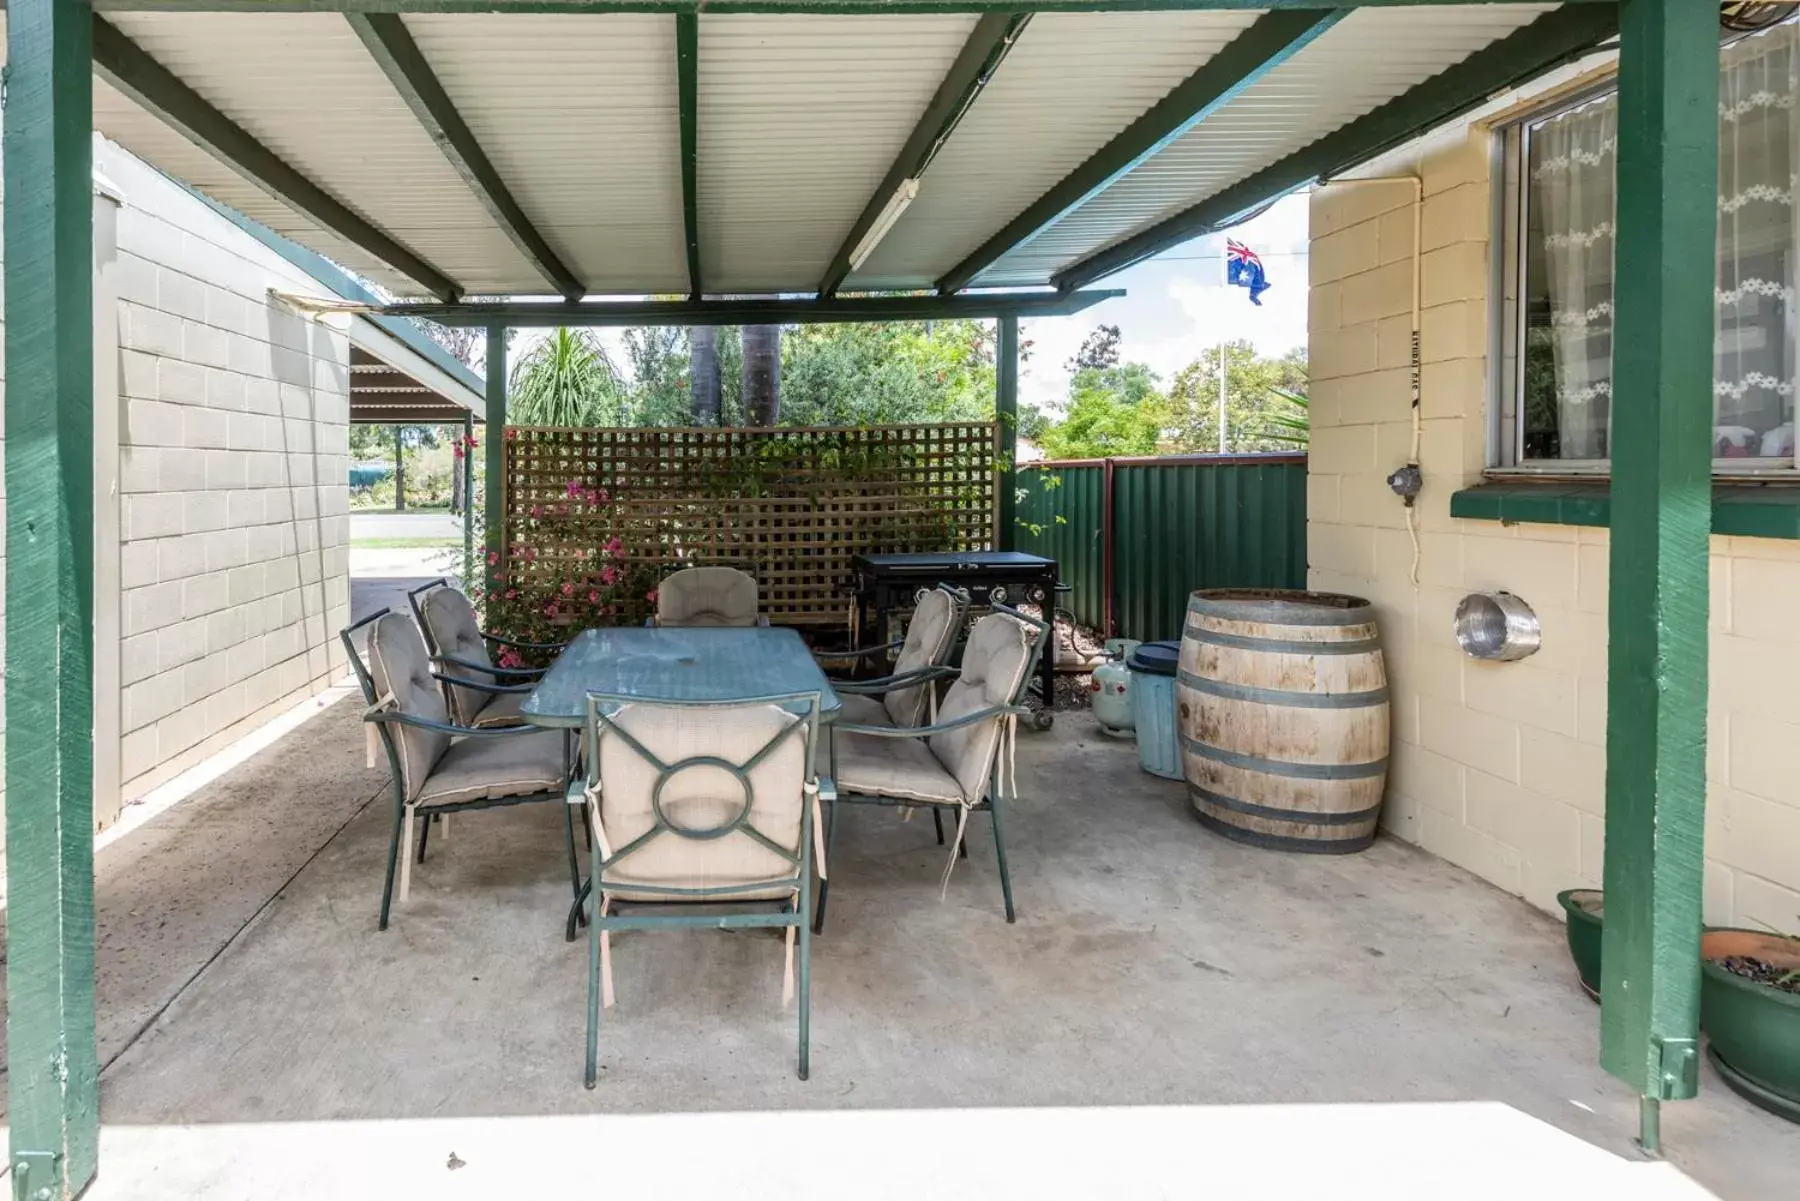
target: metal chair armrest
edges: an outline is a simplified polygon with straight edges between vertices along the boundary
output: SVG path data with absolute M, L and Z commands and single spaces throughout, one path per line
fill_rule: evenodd
M 454 676 L 435 671 L 430 674 L 435 680 L 456 686 L 469 688 L 485 692 L 491 695 L 531 693 L 537 685 L 531 683 L 508 685 L 489 683 L 464 677 Z
M 888 643 L 855 650 L 839 651 L 813 651 L 813 657 L 827 660 L 859 658 L 895 651 L 903 645 L 904 639 L 896 639 Z
M 915 727 L 874 726 L 851 723 L 836 723 L 831 727 L 834 733 L 851 733 L 893 738 L 911 738 L 926 737 L 950 731 L 1005 715 L 1027 715 L 1032 711 L 1022 706 L 1009 705 L 988 707 L 964 715 L 950 721 Z
M 540 728 L 530 725 L 499 727 L 468 727 L 391 711 L 365 713 L 364 720 L 370 722 L 409 726 L 457 736 L 502 737 L 521 737 L 541 732 Z
M 830 681 L 836 692 L 866 695 L 876 695 L 924 683 L 931 680 L 956 677 L 958 673 L 955 669 L 943 666 L 935 666 L 916 669 L 908 672 L 864 681 L 841 681 L 834 679 Z
M 484 631 L 481 636 L 488 642 L 517 649 L 534 650 L 562 650 L 568 646 L 568 642 L 539 643 L 512 639 Z
M 490 665 L 448 654 L 433 656 L 435 662 L 452 664 L 469 670 L 498 677 L 520 677 L 534 679 L 541 677 L 547 669 L 543 668 L 509 668 Z

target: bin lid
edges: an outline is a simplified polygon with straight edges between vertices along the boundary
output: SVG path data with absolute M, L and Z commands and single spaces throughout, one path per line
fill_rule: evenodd
M 1128 656 L 1127 665 L 1133 671 L 1172 677 L 1176 675 L 1180 651 L 1180 641 L 1147 642 L 1140 645 Z

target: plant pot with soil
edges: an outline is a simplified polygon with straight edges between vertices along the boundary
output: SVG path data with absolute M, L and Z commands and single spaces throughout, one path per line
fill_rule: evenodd
M 1800 1122 L 1800 937 L 1741 929 L 1713 929 L 1703 935 L 1701 1023 L 1709 1041 L 1708 1056 L 1727 1084 L 1746 1099 L 1791 1121 Z
M 1566 913 L 1566 940 L 1575 965 L 1582 990 L 1597 1003 L 1600 997 L 1603 907 L 1603 893 L 1594 889 L 1571 889 L 1558 894 L 1557 900 Z

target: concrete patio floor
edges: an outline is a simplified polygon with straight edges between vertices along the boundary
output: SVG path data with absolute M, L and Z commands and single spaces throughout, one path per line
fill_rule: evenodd
M 559 812 L 551 807 L 460 815 L 414 875 L 413 896 L 384 934 L 374 928 L 390 816 L 382 771 L 364 771 L 356 702 L 336 703 L 163 818 L 104 851 L 99 864 L 102 1115 L 110 1154 L 96 1197 L 404 1195 L 520 1195 L 518 1165 L 583 1172 L 585 1149 L 605 1144 L 640 1152 L 682 1131 L 795 1131 L 823 1123 L 879 1159 L 902 1147 L 963 1183 L 905 1195 L 1014 1195 L 966 1188 L 981 1154 L 964 1133 L 989 1128 L 1038 1196 L 1089 1195 L 1063 1141 L 1062 1128 L 1129 1143 L 1152 1128 L 1207 1148 L 1169 1187 L 1171 1196 L 1226 1180 L 1295 1183 L 1314 1196 L 1461 1194 L 1595 1197 L 1653 1184 L 1695 1195 L 1670 1165 L 1728 1201 L 1783 1195 L 1800 1179 L 1800 1138 L 1792 1127 L 1744 1104 L 1704 1068 L 1701 1098 L 1664 1107 L 1665 1165 L 1635 1153 L 1636 1098 L 1597 1068 L 1597 1008 L 1577 991 L 1557 921 L 1433 858 L 1387 839 L 1358 857 L 1296 857 L 1234 846 L 1189 818 L 1182 787 L 1139 772 L 1130 746 L 1104 737 L 1083 713 L 1020 741 L 1021 801 L 1008 825 L 1020 922 L 1004 923 L 986 819 L 941 901 L 932 825 L 884 811 L 850 812 L 833 861 L 830 925 L 815 945 L 813 1076 L 794 1078 L 794 1013 L 780 1009 L 781 942 L 774 934 L 693 932 L 622 935 L 615 945 L 618 1004 L 603 1020 L 600 1088 L 581 1088 L 586 946 L 562 941 L 568 891 Z M 1337 1144 L 1388 1160 L 1376 1175 L 1298 1176 L 1300 1160 Z M 765 1115 L 791 1111 L 906 1111 L 861 1124 L 815 1112 L 785 1128 Z M 485 1171 L 446 1173 L 447 1155 L 486 1151 Z M 836 1179 L 833 1195 L 892 1195 L 849 1177 Z M 758 1110 L 735 1126 L 698 1115 Z M 706 1196 L 702 1171 L 678 1195 Z M 1081 1107 L 1077 1124 L 1043 1107 Z M 1387 1103 L 1488 1102 L 1388 1109 Z M 562 1144 L 563 1160 L 527 1150 Z

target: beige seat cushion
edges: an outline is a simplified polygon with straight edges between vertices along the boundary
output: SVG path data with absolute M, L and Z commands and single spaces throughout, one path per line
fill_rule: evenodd
M 436 722 L 449 722 L 445 696 L 431 673 L 433 665 L 418 629 L 407 616 L 389 612 L 372 625 L 367 645 L 369 671 L 377 700 L 391 694 L 396 712 Z M 405 794 L 408 801 L 416 801 L 426 780 L 450 747 L 450 734 L 394 723 L 386 726 L 397 748 Z
M 958 678 L 951 685 L 939 707 L 937 723 L 944 724 L 981 709 L 1015 704 L 1023 688 L 1032 648 L 1032 629 L 1006 614 L 992 613 L 976 622 L 966 645 Z M 930 736 L 929 742 L 934 755 L 954 775 L 964 798 L 974 805 L 986 797 L 1000 734 L 999 717 Z
M 893 724 L 881 699 L 870 695 L 851 693 L 838 693 L 841 707 L 836 720 L 841 723 L 878 726 L 889 726 Z
M 604 870 L 601 888 L 607 895 L 621 899 L 655 900 L 658 894 L 633 892 L 632 884 L 707 890 L 769 882 L 771 887 L 730 894 L 732 899 L 784 899 L 792 895 L 799 868 L 740 828 L 715 838 L 692 838 L 664 829 Z M 633 704 L 622 708 L 612 720 L 665 765 L 711 756 L 739 766 L 749 761 L 774 737 L 793 728 L 801 720 L 773 705 L 694 708 Z M 614 855 L 656 826 L 653 801 L 659 769 L 619 734 L 602 725 L 598 756 L 600 830 Z M 799 855 L 805 804 L 806 739 L 804 726 L 789 735 L 747 772 L 753 798 L 745 821 L 773 845 Z M 734 775 L 718 766 L 700 764 L 669 774 L 657 800 L 667 821 L 691 830 L 711 830 L 730 823 L 745 803 L 745 789 Z
M 663 580 L 657 591 L 657 624 L 670 627 L 752 627 L 758 624 L 758 588 L 755 579 L 743 572 L 729 567 L 696 567 L 678 571 Z
M 438 654 L 492 666 L 474 611 L 466 596 L 454 587 L 442 586 L 425 593 L 420 608 L 421 616 Z M 471 726 L 478 724 L 476 719 L 489 704 L 492 694 L 477 689 L 448 685 L 456 724 Z M 496 677 L 454 664 L 445 664 L 442 668 L 444 674 L 473 678 L 485 683 L 498 682 Z
M 448 749 L 426 781 L 416 802 L 422 809 L 481 799 L 498 799 L 550 791 L 561 793 L 567 780 L 566 737 L 563 731 L 549 730 L 503 736 L 462 738 Z
M 521 705 L 531 696 L 530 692 L 493 694 L 487 704 L 481 708 L 472 724 L 478 728 L 506 727 L 526 724 L 521 712 Z
M 955 804 L 964 799 L 957 781 L 932 752 L 924 738 L 863 735 L 838 731 L 834 736 L 834 765 L 839 795 L 853 793 Z
M 892 674 L 899 675 L 941 664 L 947 659 L 954 633 L 955 602 L 942 588 L 932 588 L 918 602 Z M 934 685 L 928 682 L 890 691 L 884 696 L 885 706 L 891 725 L 913 727 L 923 724 L 928 710 L 929 691 Z

